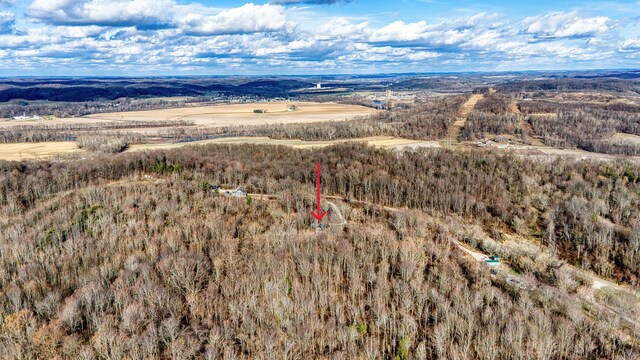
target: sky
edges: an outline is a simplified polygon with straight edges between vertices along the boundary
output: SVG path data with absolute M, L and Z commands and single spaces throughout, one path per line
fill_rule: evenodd
M 199 75 L 362 74 L 381 73 L 611 69 L 640 68 L 640 1 L 517 1 L 473 1 L 405 0 L 389 1 L 339 0 L 196 1 L 186 0 L 0 0 L 0 76 L 134 76 Z

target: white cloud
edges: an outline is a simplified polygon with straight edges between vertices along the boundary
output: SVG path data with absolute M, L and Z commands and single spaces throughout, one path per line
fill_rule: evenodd
M 175 20 L 176 25 L 186 33 L 193 35 L 212 35 L 242 33 L 271 32 L 282 30 L 286 27 L 287 23 L 284 8 L 280 6 L 267 4 L 263 5 L 255 5 L 251 2 L 240 7 L 222 11 L 214 15 L 204 15 L 200 13 L 192 12 L 186 14 L 179 17 Z
M 419 61 L 430 60 L 436 58 L 440 56 L 439 54 L 434 52 L 429 52 L 422 51 L 418 52 L 413 52 L 406 55 L 406 59 L 413 61 Z
M 369 31 L 369 22 L 362 22 L 358 24 L 354 24 L 345 18 L 332 18 L 317 29 L 317 36 L 324 39 L 362 39 Z
M 629 39 L 624 41 L 620 47 L 620 50 L 629 52 L 632 51 L 640 51 L 640 38 L 638 39 Z
M 636 59 L 640 49 L 640 38 L 615 42 L 615 33 L 605 34 L 613 28 L 622 29 L 624 24 L 605 17 L 581 17 L 575 12 L 549 13 L 518 20 L 509 20 L 504 15 L 481 13 L 469 16 L 410 22 L 399 18 L 339 17 L 322 15 L 313 7 L 246 4 L 235 8 L 216 8 L 181 0 L 34 0 L 24 19 L 9 13 L 0 13 L 0 43 L 5 69 L 46 66 L 94 69 L 110 68 L 142 70 L 157 69 L 178 69 L 199 72 L 216 69 L 226 71 L 230 65 L 265 73 L 273 69 L 281 71 L 363 69 L 401 71 L 418 71 L 433 68 L 465 69 L 496 64 L 520 64 L 533 69 L 538 64 L 570 64 L 577 61 L 615 62 L 615 58 Z M 585 37 L 582 41 L 570 40 Z
M 575 10 L 571 12 L 553 12 L 537 16 L 525 18 L 522 23 L 526 28 L 524 32 L 543 38 L 560 38 L 583 37 L 590 37 L 606 33 L 612 27 L 611 21 L 608 17 L 602 16 L 587 18 L 580 18 Z
M 15 20 L 15 14 L 11 12 L 6 11 L 4 12 L 0 12 L 0 34 L 3 34 L 10 33 L 14 30 Z
M 433 24 L 429 24 L 425 21 L 410 23 L 406 23 L 402 21 L 396 21 L 379 29 L 371 31 L 368 40 L 372 43 L 376 43 L 391 44 L 403 46 L 422 46 L 438 48 L 450 48 L 472 43 L 477 38 L 484 35 L 487 31 L 492 31 L 489 26 L 481 26 L 477 24 L 478 18 L 469 17 L 461 19 Z M 501 36 L 497 31 L 493 31 L 494 35 Z
M 428 28 L 426 21 L 422 21 L 414 23 L 406 23 L 403 21 L 396 21 L 379 29 L 374 32 L 371 37 L 371 40 L 375 42 L 402 41 L 414 41 L 423 38 Z
M 173 9 L 176 5 L 173 0 L 35 0 L 28 9 L 28 15 L 48 23 L 71 25 L 100 25 L 121 26 L 166 24 L 171 18 Z

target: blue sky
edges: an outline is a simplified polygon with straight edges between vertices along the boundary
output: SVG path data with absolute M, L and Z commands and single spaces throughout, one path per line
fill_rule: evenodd
M 640 67 L 640 1 L 464 1 L 408 0 L 392 1 L 332 0 L 210 1 L 168 0 L 0 0 L 0 76 L 43 75 L 146 75 L 291 74 L 545 70 L 567 70 Z

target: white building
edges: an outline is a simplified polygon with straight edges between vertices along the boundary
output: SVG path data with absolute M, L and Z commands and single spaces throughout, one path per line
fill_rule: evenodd
M 37 115 L 34 115 L 30 117 L 24 114 L 20 116 L 15 116 L 11 119 L 18 120 L 37 120 L 41 119 L 41 117 Z

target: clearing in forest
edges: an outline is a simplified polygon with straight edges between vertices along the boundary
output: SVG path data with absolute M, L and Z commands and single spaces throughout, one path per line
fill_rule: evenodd
M 222 144 L 243 144 L 266 145 L 284 145 L 296 148 L 303 148 L 324 147 L 336 144 L 348 142 L 364 142 L 372 146 L 400 149 L 425 147 L 430 148 L 441 147 L 436 141 L 424 141 L 401 138 L 389 136 L 374 136 L 363 138 L 330 140 L 318 141 L 308 141 L 297 139 L 273 139 L 266 137 L 230 137 L 190 142 L 178 143 L 142 144 L 131 145 L 127 151 L 133 151 L 175 148 L 191 145 Z
M 473 94 L 461 107 L 459 116 L 449 129 L 448 134 L 446 140 L 451 143 L 457 143 L 460 134 L 462 129 L 465 125 L 468 117 L 471 112 L 475 107 L 478 101 L 485 97 L 481 94 Z
M 518 105 L 515 100 L 511 102 L 512 112 L 518 116 L 519 127 L 527 134 L 531 141 L 531 145 L 538 146 L 544 146 L 544 144 L 541 140 L 539 136 L 536 135 L 534 130 L 530 123 L 527 122 L 522 114 Z

